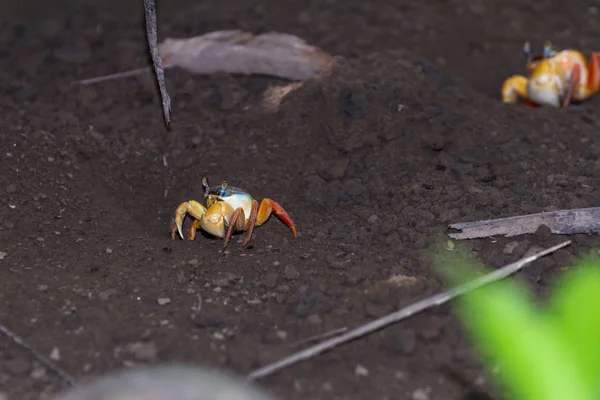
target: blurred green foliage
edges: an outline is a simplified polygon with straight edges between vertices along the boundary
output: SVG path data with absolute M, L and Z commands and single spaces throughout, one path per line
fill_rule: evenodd
M 462 322 L 488 370 L 500 389 L 516 400 L 600 400 L 600 257 L 590 256 L 582 259 L 559 277 L 551 288 L 547 302 L 542 306 L 537 304 L 530 289 L 516 278 L 509 278 L 477 289 L 458 297 L 454 302 L 455 311 Z M 437 254 L 435 265 L 449 284 L 460 285 L 487 271 L 470 256 L 458 251 L 444 251 Z

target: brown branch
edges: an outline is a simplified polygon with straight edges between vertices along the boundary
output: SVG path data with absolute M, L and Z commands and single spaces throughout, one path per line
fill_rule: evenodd
M 545 225 L 550 228 L 552 233 L 559 234 L 592 234 L 600 232 L 600 207 L 592 208 L 565 210 L 539 213 L 535 214 L 488 220 L 484 220 L 465 223 L 457 223 L 448 226 L 461 232 L 448 234 L 452 239 L 469 239 L 502 235 L 507 237 L 531 233 L 534 233 L 541 225 Z
M 157 28 L 156 11 L 155 0 L 144 0 L 144 6 L 146 22 L 146 27 L 148 44 L 154 67 L 162 99 L 163 111 L 166 124 L 168 125 L 170 121 L 171 101 L 166 86 L 164 74 L 164 70 L 159 52 Z

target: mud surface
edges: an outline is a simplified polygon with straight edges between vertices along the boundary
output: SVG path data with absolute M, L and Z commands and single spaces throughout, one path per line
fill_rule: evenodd
M 287 83 L 262 77 L 196 76 L 175 69 L 166 73 L 173 106 L 171 130 L 166 131 L 152 74 L 93 86 L 72 86 L 71 81 L 146 65 L 147 55 L 140 1 L 82 2 L 51 11 L 31 0 L 3 3 L 0 36 L 1 89 L 0 172 L 0 321 L 45 355 L 54 355 L 59 365 L 79 379 L 125 366 L 176 361 L 218 366 L 242 375 L 308 345 L 310 337 L 343 327 L 352 328 L 444 288 L 429 260 L 431 246 L 446 241 L 449 223 L 600 204 L 599 97 L 564 110 L 503 105 L 498 98 L 503 78 L 524 70 L 521 46 L 526 39 L 539 49 L 544 41 L 589 52 L 600 34 L 597 2 L 459 1 L 260 1 L 221 0 L 163 2 L 159 8 L 160 38 L 192 36 L 215 30 L 238 28 L 261 32 L 274 30 L 296 34 L 331 53 L 346 57 L 332 76 L 308 83 L 287 96 L 275 113 L 261 108 L 265 88 Z M 448 307 L 440 307 L 259 381 L 260 385 L 284 399 L 482 399 L 497 395 Z M 249 248 L 240 247 L 244 235 L 237 235 L 225 251 L 221 242 L 201 235 L 194 241 L 170 240 L 170 225 L 177 204 L 188 199 L 202 200 L 202 176 L 215 185 L 222 180 L 283 204 L 298 226 L 298 238 L 275 216 L 256 230 Z M 65 384 L 5 337 L 0 335 L 0 391 L 15 399 L 37 399 L 63 388 Z M 542 232 L 521 237 L 464 241 L 477 258 L 495 267 L 514 261 L 533 248 L 550 246 L 566 239 Z M 596 236 L 573 236 L 574 245 L 536 263 L 519 275 L 541 292 L 573 257 L 598 245 Z

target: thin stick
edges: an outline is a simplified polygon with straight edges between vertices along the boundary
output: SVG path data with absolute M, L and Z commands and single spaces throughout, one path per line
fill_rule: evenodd
M 342 333 L 347 331 L 349 329 L 346 327 L 342 327 L 333 330 L 322 333 L 303 339 L 297 341 L 289 344 L 289 346 L 294 347 L 303 344 L 315 341 L 316 340 L 323 339 Z
M 146 72 L 150 72 L 152 70 L 148 67 L 143 67 L 145 68 L 140 68 L 132 70 L 96 77 L 77 81 L 73 82 L 73 83 L 77 84 L 88 85 L 108 81 L 115 80 L 128 77 L 139 75 Z
M 247 376 L 247 380 L 253 380 L 270 375 L 286 367 L 316 356 L 325 351 L 376 331 L 391 324 L 407 318 L 427 309 L 441 305 L 458 296 L 504 278 L 518 271 L 528 264 L 542 257 L 568 245 L 572 242 L 568 241 L 539 252 L 496 270 L 490 273 L 444 292 L 414 303 L 400 310 L 361 326 L 351 331 L 320 343 L 254 371 Z
M 167 127 L 170 121 L 171 101 L 166 86 L 164 74 L 164 70 L 159 52 L 158 41 L 157 26 L 156 9 L 155 0 L 144 0 L 144 7 L 146 19 L 146 24 L 147 38 L 150 51 L 162 99 L 163 111 Z
M 55 363 L 48 358 L 36 351 L 33 347 L 29 345 L 21 338 L 16 334 L 10 330 L 4 325 L 0 324 L 0 331 L 4 334 L 16 344 L 29 352 L 42 364 L 51 371 L 55 373 L 59 376 L 70 385 L 73 385 L 76 381 L 74 377 L 62 369 Z

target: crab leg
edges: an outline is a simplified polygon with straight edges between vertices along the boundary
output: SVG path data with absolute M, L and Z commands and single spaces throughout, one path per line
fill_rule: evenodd
M 582 70 L 580 65 L 576 63 L 573 68 L 571 77 L 568 82 L 567 92 L 565 98 L 563 102 L 563 108 L 567 108 L 571 102 L 573 96 L 576 88 L 581 78 L 582 74 Z
M 261 201 L 260 208 L 257 208 L 258 204 L 255 199 L 253 202 L 252 212 L 246 227 L 247 233 L 246 238 L 243 244 L 244 245 L 248 243 L 256 226 L 260 226 L 265 223 L 273 211 L 287 225 L 292 229 L 294 237 L 296 237 L 296 228 L 293 221 L 280 204 L 268 198 L 266 198 Z
M 190 229 L 188 236 L 190 240 L 194 239 L 196 230 L 200 227 L 199 220 L 208 210 L 200 203 L 194 200 L 189 200 L 191 201 L 181 203 L 176 209 L 174 223 L 173 221 L 171 236 L 174 241 L 177 231 L 183 240 L 182 224 L 187 213 L 196 219 Z
M 243 208 L 237 208 L 232 215 L 231 219 L 229 223 L 229 227 L 225 236 L 224 241 L 225 246 L 227 245 L 233 235 L 234 231 L 239 230 L 243 230 L 244 228 L 245 214 Z

